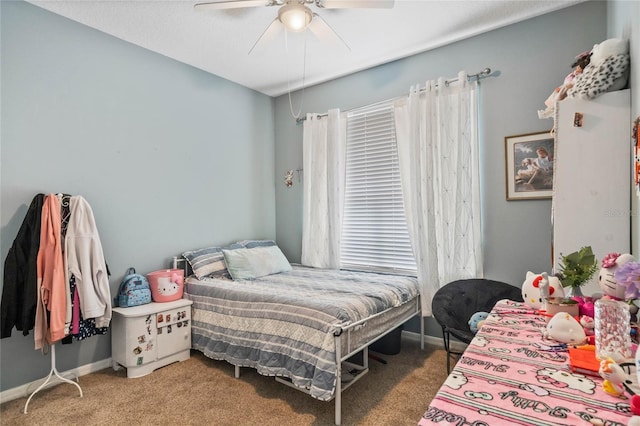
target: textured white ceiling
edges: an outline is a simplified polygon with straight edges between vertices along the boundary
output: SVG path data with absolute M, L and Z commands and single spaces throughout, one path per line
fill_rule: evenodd
M 28 0 L 33 4 L 116 37 L 271 96 L 277 96 L 298 88 L 322 82 L 434 48 L 533 17 L 579 3 L 585 0 L 540 0 L 438 1 L 396 0 L 393 9 L 320 9 L 313 5 L 309 7 L 324 19 L 349 46 L 350 50 L 339 44 L 318 41 L 313 35 L 301 33 L 280 34 L 270 42 L 260 46 L 249 55 L 249 50 L 277 15 L 278 7 L 259 7 L 225 10 L 195 10 L 196 1 L 178 0 L 167 1 L 149 0 L 124 1 L 120 0 L 48 0 L 44 1 Z

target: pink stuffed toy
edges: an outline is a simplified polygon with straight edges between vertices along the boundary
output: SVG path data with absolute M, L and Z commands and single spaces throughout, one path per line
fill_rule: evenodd
M 594 298 L 585 296 L 574 296 L 572 299 L 578 302 L 579 310 L 579 316 L 585 316 L 593 318 L 595 317 L 595 302 Z

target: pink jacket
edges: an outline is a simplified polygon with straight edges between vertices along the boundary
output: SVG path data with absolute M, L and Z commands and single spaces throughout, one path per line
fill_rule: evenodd
M 38 302 L 36 312 L 35 337 L 35 349 L 42 349 L 45 343 L 53 343 L 65 337 L 65 325 L 67 313 L 67 285 L 61 243 L 61 224 L 60 205 L 56 194 L 50 194 L 45 197 L 42 210 L 41 221 L 40 246 L 37 258 Z M 46 311 L 49 311 L 49 323 L 47 328 Z

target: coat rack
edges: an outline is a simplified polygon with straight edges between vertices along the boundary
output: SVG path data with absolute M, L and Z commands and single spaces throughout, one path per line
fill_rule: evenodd
M 44 388 L 47 384 L 51 383 L 54 376 L 63 382 L 69 383 L 75 385 L 78 389 L 81 397 L 83 397 L 83 393 L 81 388 L 79 384 L 75 382 L 60 375 L 56 368 L 55 345 L 51 345 L 51 362 L 52 366 L 49 374 L 44 381 L 28 398 L 24 408 L 24 414 L 28 414 L 27 413 L 28 406 L 30 402 L 34 395 Z

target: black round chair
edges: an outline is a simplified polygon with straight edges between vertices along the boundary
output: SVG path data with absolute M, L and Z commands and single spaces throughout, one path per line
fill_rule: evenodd
M 442 328 L 444 346 L 447 353 L 447 373 L 450 374 L 450 361 L 452 357 L 461 355 L 462 353 L 451 350 L 450 343 L 451 336 L 464 343 L 469 344 L 475 335 L 469 328 L 468 321 L 475 312 L 490 312 L 498 300 L 506 299 L 522 301 L 521 288 L 503 282 L 486 279 L 462 279 L 447 284 L 439 289 L 435 294 L 432 301 L 432 314 Z

